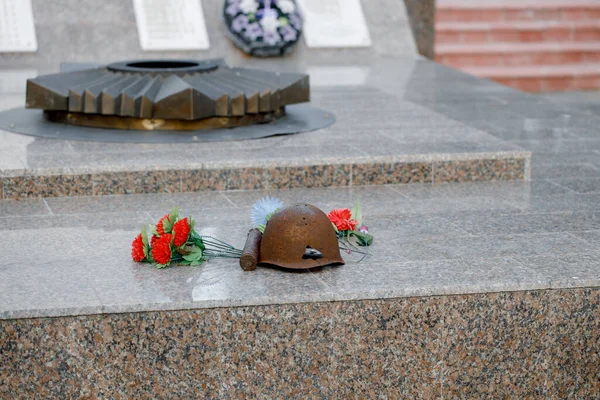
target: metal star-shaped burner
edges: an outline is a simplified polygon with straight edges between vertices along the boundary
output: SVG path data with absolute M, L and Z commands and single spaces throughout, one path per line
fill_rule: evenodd
M 41 76 L 27 81 L 26 108 L 43 109 L 47 120 L 75 125 L 103 128 L 146 130 L 193 130 L 232 127 L 273 121 L 285 115 L 285 106 L 309 101 L 310 95 L 308 74 L 281 73 L 241 68 L 230 68 L 221 60 L 167 60 L 150 61 L 146 60 L 114 63 L 100 68 Z

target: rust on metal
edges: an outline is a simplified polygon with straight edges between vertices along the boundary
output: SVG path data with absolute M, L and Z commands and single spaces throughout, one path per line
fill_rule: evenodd
M 334 228 L 326 214 L 315 206 L 307 204 L 299 204 L 282 209 L 274 214 L 267 223 L 260 248 L 260 263 L 273 265 L 285 268 L 296 269 L 305 269 L 335 264 L 344 264 L 339 250 L 339 246 Z
M 242 68 L 231 68 L 221 60 L 146 60 L 121 62 L 94 69 L 40 76 L 27 81 L 26 107 L 44 109 L 49 120 L 83 126 L 123 129 L 159 130 L 190 130 L 224 128 L 269 122 L 284 115 L 285 106 L 310 101 L 309 77 L 305 74 L 272 72 Z

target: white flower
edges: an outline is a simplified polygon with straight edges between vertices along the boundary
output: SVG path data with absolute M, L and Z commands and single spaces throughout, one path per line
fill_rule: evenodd
M 278 27 L 280 26 L 280 23 L 277 18 L 277 13 L 275 12 L 273 13 L 269 13 L 264 15 L 262 19 L 261 18 L 260 23 L 263 28 L 265 32 L 276 32 Z
M 256 13 L 257 10 L 259 6 L 258 2 L 255 0 L 242 0 L 239 5 L 240 8 L 244 14 L 247 14 Z
M 296 9 L 296 7 L 293 1 L 289 0 L 277 0 L 277 5 L 282 12 L 288 14 L 293 13 Z
M 283 203 L 277 198 L 273 198 L 266 196 L 267 197 L 257 200 L 253 207 L 251 211 L 251 217 L 253 226 L 265 225 L 267 222 L 267 217 L 278 209 L 283 207 Z

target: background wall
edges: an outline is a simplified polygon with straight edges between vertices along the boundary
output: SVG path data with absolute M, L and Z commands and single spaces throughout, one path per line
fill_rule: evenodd
M 33 65 L 42 70 L 57 70 L 61 61 L 102 62 L 138 58 L 175 57 L 197 58 L 224 57 L 231 63 L 235 63 L 246 57 L 226 39 L 222 15 L 223 0 L 202 0 L 211 47 L 208 51 L 162 52 L 144 52 L 140 49 L 132 2 L 127 0 L 33 0 L 33 7 L 38 45 L 37 53 L 0 53 L 0 67 Z M 370 48 L 356 49 L 331 49 L 325 50 L 307 49 L 302 40 L 294 53 L 286 58 L 290 63 L 307 62 L 343 62 L 350 59 L 359 64 L 361 59 L 368 63 L 368 58 L 404 55 L 414 57 L 417 51 L 405 5 L 401 0 L 382 0 L 375 3 L 363 0 L 363 8 L 369 28 L 373 44 Z M 420 39 L 426 31 L 418 20 L 423 15 L 428 15 L 427 8 L 418 0 L 406 0 L 410 5 L 413 29 L 417 32 L 418 42 L 426 43 L 430 39 Z

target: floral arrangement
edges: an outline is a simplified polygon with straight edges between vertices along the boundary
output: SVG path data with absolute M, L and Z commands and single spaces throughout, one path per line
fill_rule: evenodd
M 346 208 L 334 209 L 328 215 L 328 217 L 334 226 L 339 240 L 344 241 L 345 245 L 351 243 L 347 240 L 351 237 L 355 237 L 359 246 L 370 246 L 373 241 L 373 236 L 369 234 L 368 226 L 363 225 L 363 219 L 361 205 L 358 198 L 352 210 Z
M 241 257 L 241 251 L 222 241 L 209 236 L 200 236 L 195 230 L 195 222 L 191 217 L 180 218 L 178 209 L 174 208 L 171 212 L 160 219 L 157 224 L 152 226 L 149 234 L 147 228 L 143 227 L 141 233 L 136 236 L 132 243 L 132 250 L 131 254 L 134 261 L 151 263 L 158 268 L 164 268 L 173 263 L 180 265 L 199 265 L 203 262 L 215 257 L 236 258 Z
M 302 28 L 302 18 L 297 6 L 293 0 L 226 0 L 224 12 L 225 20 L 234 43 L 248 53 L 259 55 L 274 55 L 286 53 L 298 41 Z

